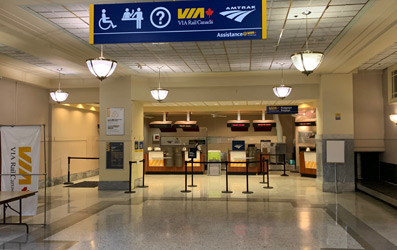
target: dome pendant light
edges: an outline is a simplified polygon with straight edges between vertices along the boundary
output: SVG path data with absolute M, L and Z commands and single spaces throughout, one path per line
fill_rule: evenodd
M 68 97 L 69 93 L 67 92 L 62 91 L 60 88 L 60 77 L 62 68 L 57 69 L 57 70 L 59 73 L 59 87 L 57 91 L 50 92 L 50 97 L 51 95 L 52 100 L 58 103 L 65 101 Z
M 306 11 L 302 13 L 302 14 L 306 16 L 306 49 L 305 51 L 296 53 L 291 56 L 292 61 L 294 66 L 300 71 L 308 76 L 309 74 L 313 73 L 314 70 L 318 68 L 321 63 L 323 59 L 324 55 L 323 53 L 319 52 L 310 51 L 308 47 L 308 15 L 312 13 L 310 11 Z
M 101 81 L 112 75 L 115 70 L 117 66 L 117 61 L 109 59 L 104 58 L 103 55 L 103 45 L 101 45 L 101 55 L 99 58 L 91 59 L 87 59 L 86 61 L 89 71 L 96 77 Z
M 160 86 L 160 71 L 162 67 L 159 67 L 159 73 L 158 77 L 159 87 L 155 89 L 152 89 L 151 92 L 152 97 L 159 102 L 161 102 L 166 98 L 168 94 L 168 90 L 164 89 L 163 90 Z
M 291 93 L 292 89 L 293 88 L 289 86 L 285 86 L 284 84 L 283 71 L 283 67 L 284 63 L 280 63 L 282 68 L 282 75 L 281 84 L 282 85 L 273 87 L 273 91 L 276 96 L 281 99 L 283 99 L 287 97 Z

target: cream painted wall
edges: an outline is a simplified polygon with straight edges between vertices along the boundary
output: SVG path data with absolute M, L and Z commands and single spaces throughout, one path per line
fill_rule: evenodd
M 0 125 L 39 125 L 46 124 L 46 135 L 48 135 L 49 128 L 48 124 L 49 114 L 49 108 L 48 104 L 49 100 L 49 94 L 48 90 L 16 81 L 3 78 L 0 82 Z M 41 143 L 40 173 L 44 173 L 44 132 L 42 128 Z
M 326 134 L 353 135 L 354 133 L 354 126 L 353 103 L 352 97 L 353 95 L 353 79 L 352 74 L 327 74 L 321 76 L 320 91 L 320 102 L 319 111 L 322 121 L 319 125 L 322 127 L 318 130 L 318 133 Z M 341 120 L 335 120 L 335 113 L 341 113 Z
M 52 134 L 51 138 L 52 152 L 52 163 L 51 161 L 52 170 L 51 177 L 57 177 L 67 175 L 68 164 L 67 159 L 68 156 L 83 157 L 98 157 L 98 135 L 99 113 L 60 105 L 54 104 L 52 106 Z M 71 160 L 71 174 L 98 169 L 99 164 L 97 160 Z
M 383 97 L 382 88 L 382 81 L 383 71 L 369 71 L 361 72 L 353 75 L 353 90 L 354 112 L 354 140 L 355 151 L 379 152 L 384 150 L 384 130 L 385 126 L 384 119 L 384 98 L 387 99 L 387 95 Z

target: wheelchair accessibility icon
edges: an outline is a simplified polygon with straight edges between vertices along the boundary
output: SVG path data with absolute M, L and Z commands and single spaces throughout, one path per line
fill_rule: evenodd
M 108 30 L 109 28 L 113 28 L 113 29 L 117 27 L 117 25 L 114 25 L 111 19 L 109 19 L 111 18 L 106 16 L 106 9 L 102 9 L 102 13 L 101 18 L 98 23 L 98 26 L 103 30 Z

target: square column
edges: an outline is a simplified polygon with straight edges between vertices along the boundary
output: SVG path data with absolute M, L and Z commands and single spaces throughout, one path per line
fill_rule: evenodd
M 131 77 L 111 77 L 100 83 L 100 126 L 99 149 L 99 190 L 129 190 L 129 161 L 133 160 L 135 151 L 134 146 L 134 138 L 141 137 L 143 141 L 143 109 L 139 103 L 134 104 L 131 98 L 132 89 Z M 136 171 L 132 173 L 132 186 L 134 186 L 134 179 L 141 178 L 141 171 Z M 137 165 L 133 164 L 133 171 L 137 169 Z M 140 120 L 142 124 L 140 130 L 139 125 Z
M 320 98 L 318 108 L 318 125 L 316 141 L 317 161 L 317 180 L 318 188 L 325 192 L 335 192 L 335 171 L 337 172 L 336 181 L 339 192 L 355 191 L 354 160 L 354 127 L 353 104 L 353 81 L 352 74 L 328 74 L 321 76 L 320 87 Z M 345 163 L 328 163 L 326 158 L 327 152 L 326 144 L 327 140 L 336 140 L 344 142 L 345 150 Z

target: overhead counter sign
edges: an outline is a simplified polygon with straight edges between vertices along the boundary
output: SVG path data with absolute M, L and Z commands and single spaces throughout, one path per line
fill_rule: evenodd
M 171 42 L 198 41 L 239 40 L 266 39 L 266 0 L 236 0 L 232 1 L 227 0 L 215 1 L 188 1 L 166 2 L 136 3 L 108 4 L 90 4 L 90 36 L 89 40 L 90 44 L 133 43 L 148 43 Z

